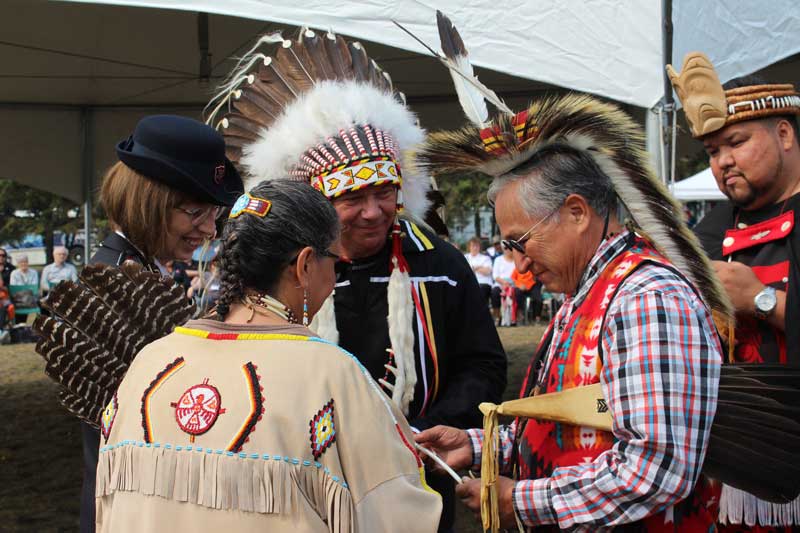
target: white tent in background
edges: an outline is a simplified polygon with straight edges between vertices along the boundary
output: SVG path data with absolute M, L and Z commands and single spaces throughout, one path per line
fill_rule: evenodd
M 710 168 L 704 170 L 675 184 L 672 190 L 673 195 L 680 201 L 702 201 L 707 200 L 711 201 L 726 200 L 724 194 L 720 191 Z

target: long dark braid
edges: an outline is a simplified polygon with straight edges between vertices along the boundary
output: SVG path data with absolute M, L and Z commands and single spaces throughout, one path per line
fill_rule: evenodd
M 335 209 L 325 197 L 306 183 L 286 180 L 277 180 L 258 184 L 249 192 L 252 196 L 269 200 L 272 204 L 267 216 L 261 217 L 247 212 L 227 221 L 223 233 L 223 244 L 218 256 L 220 283 L 220 292 L 215 311 L 219 318 L 224 318 L 228 314 L 231 305 L 241 300 L 248 289 L 271 293 L 284 270 L 301 248 L 309 246 L 319 253 L 326 252 L 338 235 L 338 219 Z
M 226 240 L 217 258 L 220 278 L 220 285 L 219 296 L 216 303 L 215 312 L 220 318 L 224 318 L 228 314 L 231 303 L 235 302 L 243 298 L 245 290 L 243 282 L 236 267 L 238 263 L 238 248 L 236 245 L 237 238 L 236 234 L 230 234 Z

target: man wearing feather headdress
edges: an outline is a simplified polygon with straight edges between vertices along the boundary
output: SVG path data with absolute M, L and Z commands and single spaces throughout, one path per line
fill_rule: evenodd
M 479 422 L 478 402 L 500 398 L 506 382 L 506 360 L 486 305 L 473 274 L 461 252 L 440 239 L 421 223 L 428 207 L 429 177 L 419 171 L 409 151 L 424 140 L 424 134 L 400 93 L 394 92 L 389 76 L 372 61 L 358 42 L 349 44 L 339 36 L 303 30 L 293 42 L 274 35 L 263 38 L 243 60 L 216 100 L 209 121 L 225 135 L 229 155 L 254 184 L 262 180 L 291 179 L 307 182 L 331 200 L 342 223 L 341 247 L 346 261 L 341 262 L 334 295 L 327 302 L 312 325 L 320 336 L 337 343 L 358 357 L 375 380 L 379 380 L 415 428 L 423 430 L 441 422 L 466 428 Z M 452 481 L 434 475 L 429 484 L 444 494 L 443 530 L 452 524 Z M 273 42 L 278 47 L 271 57 L 257 52 L 259 45 Z
M 800 322 L 800 233 L 796 228 L 796 214 L 800 208 L 800 152 L 798 118 L 800 114 L 800 96 L 792 85 L 767 84 L 753 77 L 734 80 L 723 86 L 708 58 L 697 51 L 686 55 L 680 74 L 668 65 L 668 72 L 685 111 L 693 136 L 702 141 L 719 188 L 730 199 L 709 212 L 695 229 L 736 310 L 736 320 L 734 361 L 742 363 L 765 363 L 800 364 L 800 329 L 785 327 Z M 725 485 L 720 500 L 720 521 L 724 523 L 769 526 L 800 526 L 800 500 L 784 504 L 769 503 Z M 734 526 L 728 526 L 730 531 L 740 531 Z
M 570 417 L 557 422 L 520 418 L 494 432 L 435 427 L 417 435 L 417 442 L 438 451 L 452 468 L 481 468 L 483 480 L 464 480 L 456 493 L 473 510 L 481 509 L 486 529 L 519 527 L 547 530 L 598 531 L 612 526 L 624 531 L 706 531 L 715 523 L 700 497 L 705 487 L 700 472 L 715 411 L 722 350 L 709 307 L 727 313 L 729 306 L 697 241 L 682 222 L 680 209 L 648 167 L 641 128 L 615 106 L 588 96 L 572 95 L 539 99 L 521 113 L 513 113 L 487 88 L 475 94 L 478 83 L 460 83 L 460 98 L 474 124 L 456 131 L 431 134 L 419 156 L 425 167 L 439 179 L 468 172 L 493 179 L 490 192 L 505 248 L 513 250 L 517 270 L 534 274 L 550 292 L 564 292 L 568 298 L 551 322 L 530 365 L 520 398 L 600 384 L 604 394 L 591 409 L 612 414 L 612 432 L 569 423 Z M 471 77 L 463 44 L 448 19 L 439 16 L 447 65 L 459 71 L 453 77 L 460 81 Z M 500 111 L 500 117 L 491 120 L 480 103 L 485 95 Z M 625 207 L 633 219 L 626 228 L 618 217 L 619 207 Z

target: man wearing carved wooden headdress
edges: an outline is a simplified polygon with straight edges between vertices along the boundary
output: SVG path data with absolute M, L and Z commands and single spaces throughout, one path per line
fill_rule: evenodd
M 753 77 L 736 79 L 722 86 L 710 60 L 700 52 L 687 53 L 680 75 L 668 65 L 670 77 L 684 108 L 693 136 L 703 142 L 716 183 L 729 200 L 714 208 L 697 226 L 696 232 L 709 256 L 736 310 L 735 362 L 800 364 L 800 330 L 785 325 L 800 323 L 800 232 L 796 227 L 796 213 L 800 212 L 800 152 L 798 120 L 800 113 L 800 96 L 791 84 L 767 84 Z M 800 502 L 774 504 L 756 501 L 755 497 L 724 486 L 720 504 L 720 520 L 725 523 L 771 526 L 800 525 Z
M 428 207 L 429 177 L 418 170 L 409 151 L 424 140 L 424 133 L 387 76 L 367 55 L 360 43 L 348 43 L 336 35 L 303 30 L 295 41 L 272 36 L 261 39 L 279 45 L 270 57 L 253 50 L 231 77 L 233 81 L 222 91 L 211 120 L 225 135 L 229 156 L 238 163 L 252 184 L 262 180 L 291 179 L 308 182 L 333 202 L 342 226 L 341 249 L 346 260 L 340 263 L 335 292 L 311 324 L 320 336 L 337 343 L 358 357 L 373 377 L 382 383 L 414 427 L 422 430 L 442 422 L 466 428 L 479 422 L 478 402 L 500 397 L 506 382 L 506 358 L 475 277 L 462 254 L 420 223 Z M 452 520 L 453 481 L 434 475 L 427 481 L 445 497 L 442 527 L 448 530 Z

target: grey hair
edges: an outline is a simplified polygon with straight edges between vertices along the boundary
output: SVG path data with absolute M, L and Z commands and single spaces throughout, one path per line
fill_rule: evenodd
M 339 223 L 337 214 L 330 201 L 307 183 L 287 180 L 262 181 L 250 190 L 251 196 L 270 200 L 272 206 L 264 218 L 247 212 L 227 221 L 223 231 L 223 244 L 218 256 L 220 283 L 220 296 L 217 303 L 217 312 L 221 317 L 227 314 L 230 304 L 243 297 L 247 288 L 269 293 L 273 291 L 284 270 L 303 247 L 309 246 L 319 254 L 326 252 L 339 235 Z
M 563 143 L 555 143 L 544 147 L 523 163 L 504 175 L 495 178 L 488 191 L 489 201 L 493 204 L 500 191 L 511 184 L 519 182 L 519 199 L 521 207 L 530 215 L 541 218 L 556 213 L 569 194 L 576 194 L 585 198 L 590 207 L 601 217 L 605 217 L 609 212 L 615 212 L 617 208 L 617 196 L 611 180 L 600 168 L 592 156 L 588 153 Z

